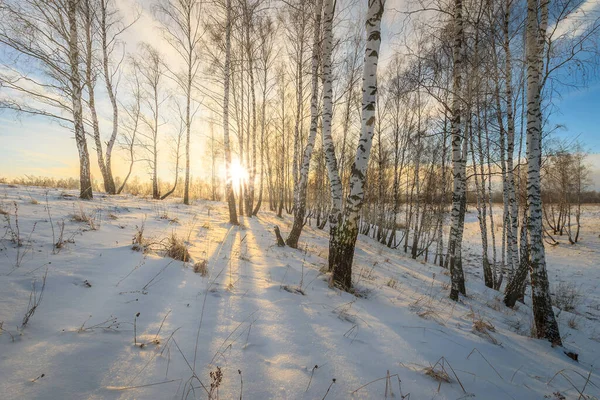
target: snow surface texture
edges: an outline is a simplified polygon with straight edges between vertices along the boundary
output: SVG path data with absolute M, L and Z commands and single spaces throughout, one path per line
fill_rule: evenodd
M 579 364 L 545 341 L 532 339 L 530 299 L 511 310 L 502 305 L 502 294 L 484 287 L 476 260 L 479 233 L 474 214 L 467 214 L 467 297 L 457 304 L 448 299 L 449 278 L 442 268 L 412 259 L 362 236 L 357 245 L 353 278 L 359 297 L 330 288 L 325 272 L 328 233 L 306 225 L 298 250 L 276 247 L 272 228 L 277 223 L 285 234 L 290 230 L 291 218 L 278 219 L 271 212 L 261 212 L 258 218 L 242 218 L 242 227 L 229 227 L 224 203 L 200 202 L 188 207 L 172 202 L 159 202 L 128 196 L 97 196 L 93 201 L 80 202 L 72 192 L 0 185 L 0 210 L 4 229 L 0 246 L 0 399 L 207 399 L 213 382 L 212 398 L 229 399 L 368 399 L 391 398 L 430 399 L 555 399 L 600 398 L 600 323 L 599 208 L 586 209 L 581 245 L 548 247 L 550 283 L 569 282 L 578 290 L 572 313 L 555 308 L 566 348 L 579 353 Z M 165 257 L 163 249 L 173 233 L 188 243 L 191 260 L 184 262 Z M 132 239 L 143 223 L 146 252 L 132 250 Z M 23 328 L 23 318 L 39 294 L 47 270 L 43 298 Z M 63 247 L 54 250 L 64 220 Z M 222 377 L 210 378 L 220 366 Z

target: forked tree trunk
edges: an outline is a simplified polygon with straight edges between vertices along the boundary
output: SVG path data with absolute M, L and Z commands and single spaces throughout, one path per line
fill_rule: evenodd
M 539 5 L 537 0 L 527 0 L 526 52 L 527 82 L 527 157 L 528 161 L 527 182 L 527 192 L 529 208 L 528 228 L 530 240 L 530 270 L 532 293 L 533 311 L 537 337 L 546 339 L 555 345 L 562 345 L 559 329 L 553 310 L 546 267 L 545 252 L 543 241 L 543 231 L 540 168 L 542 152 L 542 116 L 541 103 L 543 56 L 548 18 L 548 1 L 544 0 Z
M 102 56 L 103 70 L 106 89 L 110 100 L 113 113 L 112 118 L 112 132 L 106 146 L 106 154 L 105 161 L 107 176 L 110 177 L 108 192 L 110 194 L 115 194 L 117 193 L 112 170 L 112 151 L 117 138 L 119 125 L 118 106 L 115 92 L 117 92 L 113 83 L 112 76 L 109 70 L 109 63 L 110 59 L 109 52 L 108 29 L 107 22 L 108 4 L 107 0 L 101 0 L 100 5 L 100 27 L 102 50 Z M 124 182 L 125 183 L 131 173 L 132 165 L 130 165 L 129 173 Z M 120 187 L 119 194 L 122 189 Z
M 310 127 L 309 134 L 306 146 L 303 151 L 302 162 L 295 192 L 294 220 L 292 228 L 286 240 L 286 244 L 293 248 L 297 248 L 300 235 L 304 226 L 306 211 L 306 202 L 308 182 L 308 176 L 311 158 L 314 147 L 318 126 L 318 119 L 319 115 L 318 104 L 318 78 L 320 45 L 321 19 L 323 11 L 323 0 L 317 0 L 315 6 L 312 57 L 312 68 L 311 72 L 312 80 L 311 111 Z M 323 24 L 324 29 L 328 29 L 331 34 L 334 10 L 334 1 L 330 0 L 326 0 L 325 18 Z M 331 48 L 324 51 L 329 51 L 330 58 Z
M 344 220 L 337 230 L 336 235 L 335 259 L 336 263 L 333 270 L 333 283 L 344 290 L 352 289 L 352 267 L 355 245 L 358 233 L 358 224 L 364 199 L 364 186 L 374 131 L 377 93 L 377 68 L 381 39 L 381 21 L 384 10 L 385 0 L 369 0 L 366 23 L 366 30 L 367 38 L 364 64 L 363 69 L 363 90 L 362 105 L 361 134 L 358 144 L 355 161 L 351 168 L 350 187 L 345 209 Z
M 96 78 L 94 75 L 93 44 L 95 27 L 94 18 L 94 12 L 90 0 L 85 0 L 83 4 L 82 13 L 84 32 L 85 30 L 85 85 L 87 86 L 88 98 L 87 102 L 91 118 L 93 135 L 97 158 L 98 165 L 102 176 L 105 191 L 110 194 L 114 194 L 115 190 L 113 178 L 108 173 L 104 157 L 104 153 L 95 102 L 95 84 Z

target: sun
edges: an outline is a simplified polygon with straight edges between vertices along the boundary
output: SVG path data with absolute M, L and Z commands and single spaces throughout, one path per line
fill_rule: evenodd
M 240 164 L 239 160 L 233 160 L 230 166 L 230 171 L 232 183 L 235 186 L 237 186 L 248 178 L 248 174 L 245 168 Z

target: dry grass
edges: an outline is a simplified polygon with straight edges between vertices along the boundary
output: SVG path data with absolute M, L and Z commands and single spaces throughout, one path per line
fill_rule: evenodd
M 99 228 L 98 217 L 98 211 L 93 216 L 86 212 L 81 204 L 79 204 L 79 209 L 74 211 L 71 215 L 71 220 L 78 222 L 87 224 L 91 230 L 96 230 Z
M 572 329 L 577 330 L 578 328 L 578 326 L 576 316 L 572 316 L 568 321 L 568 326 Z
M 495 328 L 490 322 L 485 320 L 479 315 L 473 315 L 473 324 L 472 331 L 479 336 L 487 339 L 494 344 L 498 346 L 499 342 L 496 338 L 492 336 L 490 332 L 496 332 Z
M 139 227 L 136 224 L 136 231 L 132 239 L 132 249 L 136 251 L 141 251 L 145 252 L 148 248 L 148 244 L 144 236 L 145 224 L 145 218 Z
M 451 383 L 451 380 L 448 374 L 447 374 L 445 370 L 441 369 L 437 369 L 437 370 L 430 366 L 431 367 L 426 367 L 424 371 L 425 375 L 432 377 L 435 380 L 439 382 Z
M 47 268 L 45 274 L 43 275 L 41 287 L 38 289 L 35 279 L 32 284 L 32 289 L 30 293 L 29 303 L 25 314 L 21 324 L 19 328 L 22 331 L 28 324 L 32 316 L 33 316 L 40 305 L 43 298 L 46 282 L 48 270 Z
M 168 238 L 165 251 L 165 255 L 176 260 L 186 262 L 190 260 L 190 255 L 186 243 L 173 232 Z
M 455 371 L 448 361 L 445 357 L 441 357 L 433 366 L 426 367 L 423 372 L 438 382 L 438 393 L 440 390 L 442 383 L 451 383 L 452 381 L 448 372 L 451 371 L 456 381 L 460 386 L 462 390 L 465 394 L 467 393 L 462 383 L 458 377 Z
M 203 260 L 194 264 L 193 269 L 195 273 L 199 273 L 202 277 L 204 277 L 208 276 L 208 262 L 207 260 Z

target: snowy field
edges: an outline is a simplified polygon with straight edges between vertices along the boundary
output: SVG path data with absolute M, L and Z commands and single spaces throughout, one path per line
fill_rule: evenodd
M 200 202 L 188 207 L 172 202 L 151 201 L 128 196 L 107 197 L 99 195 L 91 202 L 79 202 L 75 192 L 0 185 L 0 207 L 3 228 L 0 250 L 0 399 L 381 399 L 600 399 L 600 208 L 586 208 L 581 244 L 547 247 L 549 275 L 554 288 L 561 282 L 574 290 L 573 312 L 555 309 L 566 349 L 579 354 L 579 363 L 567 357 L 561 349 L 530 337 L 532 322 L 530 305 L 518 305 L 514 311 L 503 306 L 501 293 L 483 287 L 478 264 L 479 229 L 474 213 L 468 213 L 465 236 L 468 297 L 457 304 L 448 299 L 449 279 L 445 269 L 412 260 L 365 237 L 358 238 L 353 278 L 360 297 L 329 288 L 325 272 L 328 232 L 307 226 L 302 234 L 300 250 L 276 247 L 272 227 L 277 223 L 285 235 L 291 227 L 291 217 L 280 220 L 271 212 L 261 212 L 259 218 L 242 218 L 242 226 L 229 228 L 224 203 Z M 163 254 L 173 233 L 189 244 L 189 262 L 176 261 Z M 147 252 L 132 250 L 132 240 L 142 229 Z

